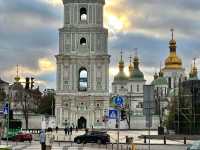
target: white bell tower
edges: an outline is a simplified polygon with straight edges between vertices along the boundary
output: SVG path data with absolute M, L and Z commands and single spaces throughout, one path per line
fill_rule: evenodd
M 59 30 L 59 53 L 56 57 L 57 63 L 57 81 L 56 104 L 55 110 L 57 123 L 58 127 L 64 127 L 65 125 L 83 128 L 88 128 L 98 126 L 103 126 L 103 122 L 102 122 L 105 111 L 109 105 L 109 66 L 110 58 L 107 47 L 108 30 L 103 27 L 103 7 L 105 3 L 105 0 L 63 0 L 64 8 L 64 27 Z

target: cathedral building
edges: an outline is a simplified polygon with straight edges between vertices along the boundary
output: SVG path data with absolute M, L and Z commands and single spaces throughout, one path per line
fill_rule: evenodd
M 139 57 L 137 56 L 136 55 L 133 59 L 133 64 L 130 58 L 129 71 L 129 76 L 126 76 L 124 72 L 124 62 L 121 53 L 121 58 L 119 62 L 119 70 L 118 74 L 114 77 L 114 80 L 112 84 L 112 97 L 119 95 L 124 97 L 126 99 L 127 103 L 130 107 L 133 114 L 138 115 L 143 115 L 143 99 L 144 95 L 143 90 L 143 86 L 145 85 L 146 79 L 145 81 L 143 72 L 140 71 L 139 62 Z
M 55 110 L 57 126 L 59 127 L 70 126 L 77 126 L 78 128 L 103 127 L 103 118 L 109 105 L 109 69 L 110 57 L 108 53 L 107 43 L 108 39 L 108 30 L 103 27 L 103 7 L 105 3 L 105 0 L 63 0 L 64 8 L 64 24 L 63 28 L 59 29 L 59 53 L 56 57 L 57 63 L 57 79 L 56 102 Z

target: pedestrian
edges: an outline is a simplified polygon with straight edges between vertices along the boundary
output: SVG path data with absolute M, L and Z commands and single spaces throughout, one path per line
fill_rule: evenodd
M 71 125 L 70 130 L 70 135 L 72 135 L 73 129 Z
M 56 126 L 56 134 L 58 131 L 58 126 Z
M 53 143 L 55 138 L 52 132 L 52 128 L 48 128 L 46 134 L 46 150 L 51 150 L 52 148 Z
M 66 136 L 67 134 L 67 130 L 66 126 L 64 130 L 65 134 Z
M 67 128 L 67 134 L 69 135 L 70 134 L 70 130 L 68 126 Z
M 46 150 L 46 143 L 45 145 L 46 139 L 45 130 L 41 130 L 40 133 L 40 138 L 41 150 Z

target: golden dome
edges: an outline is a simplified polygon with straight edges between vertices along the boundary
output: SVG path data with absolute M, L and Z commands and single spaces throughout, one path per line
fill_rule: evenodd
M 166 60 L 165 61 L 165 68 L 168 69 L 181 69 L 182 67 L 182 61 L 176 54 L 176 52 L 170 52 L 170 54 Z
M 173 30 L 171 30 L 172 32 L 172 38 L 169 42 L 170 54 L 166 60 L 165 61 L 165 69 L 181 69 L 182 67 L 182 60 L 177 56 L 176 51 L 176 40 L 173 39 Z

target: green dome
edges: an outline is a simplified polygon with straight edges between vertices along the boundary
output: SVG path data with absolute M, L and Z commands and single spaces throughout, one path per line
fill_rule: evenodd
M 161 77 L 157 78 L 156 80 L 152 81 L 152 83 L 150 84 L 155 85 L 168 85 L 168 83 L 166 79 L 167 78 Z
M 125 73 L 120 71 L 114 78 L 114 81 L 123 81 L 127 80 L 127 75 L 126 77 Z
M 144 74 L 138 69 L 134 69 L 131 74 L 130 76 L 130 80 L 144 80 Z

